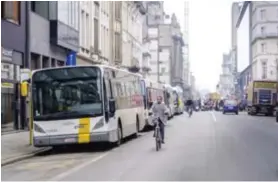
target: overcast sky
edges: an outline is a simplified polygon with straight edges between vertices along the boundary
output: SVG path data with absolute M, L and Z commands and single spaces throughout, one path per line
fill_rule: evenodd
M 191 0 L 189 3 L 189 49 L 191 69 L 196 77 L 197 87 L 200 89 L 208 89 L 214 92 L 215 87 L 219 80 L 219 75 L 221 72 L 222 54 L 228 52 L 231 46 L 231 10 L 232 0 Z M 184 2 L 179 0 L 174 2 L 173 0 L 166 0 L 164 3 L 164 8 L 166 13 L 169 14 L 175 13 L 182 27 L 184 27 Z

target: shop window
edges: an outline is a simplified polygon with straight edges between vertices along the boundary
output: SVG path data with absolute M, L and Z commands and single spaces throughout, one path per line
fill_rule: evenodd
M 49 2 L 47 1 L 31 1 L 31 10 L 37 14 L 47 19 L 49 19 Z
M 63 61 L 59 61 L 58 59 L 57 64 L 58 67 L 66 65 L 65 64 L 65 62 Z
M 14 69 L 14 65 L 10 63 L 6 63 L 2 62 L 1 65 L 1 78 L 4 79 L 14 80 L 15 78 Z
M 13 97 L 15 95 L 8 93 L 1 93 L 1 124 L 4 124 L 13 122 L 13 107 L 12 109 Z
M 56 67 L 56 61 L 55 63 L 56 60 L 52 58 L 51 61 L 51 67 Z
M 1 13 L 2 11 L 1 15 L 2 19 L 4 19 L 8 21 L 16 24 L 20 24 L 20 2 L 18 1 L 2 1 L 1 4 Z
M 48 68 L 49 66 L 49 58 L 48 57 L 44 57 L 44 55 L 42 60 L 43 68 Z
M 41 66 L 39 62 L 40 56 L 34 53 L 31 53 L 31 69 L 33 70 L 42 68 L 41 67 Z

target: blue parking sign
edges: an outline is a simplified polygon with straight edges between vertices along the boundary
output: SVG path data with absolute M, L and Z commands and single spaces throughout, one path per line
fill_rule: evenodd
M 69 52 L 71 53 L 67 56 L 66 65 L 69 66 L 75 66 L 76 64 L 76 52 Z

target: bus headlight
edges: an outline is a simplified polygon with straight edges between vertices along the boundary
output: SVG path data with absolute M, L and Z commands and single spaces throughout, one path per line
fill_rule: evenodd
M 46 133 L 43 129 L 36 124 L 34 122 L 34 131 L 41 133 Z
M 104 126 L 104 118 L 101 118 L 94 127 L 93 130 L 99 129 L 100 128 Z

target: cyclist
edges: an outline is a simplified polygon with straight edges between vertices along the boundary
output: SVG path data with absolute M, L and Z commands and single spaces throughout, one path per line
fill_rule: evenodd
M 167 119 L 166 113 L 167 114 L 168 114 L 168 110 L 167 107 L 163 101 L 162 103 L 162 97 L 160 96 L 157 97 L 157 102 L 154 103 L 152 107 L 153 117 L 158 119 L 158 123 L 161 125 L 159 125 L 161 134 L 162 142 L 163 143 L 164 143 L 165 133 L 165 127 Z
M 188 113 L 190 110 L 191 109 L 192 114 L 193 112 L 193 107 L 194 103 L 192 99 L 190 98 L 186 101 L 187 111 Z

